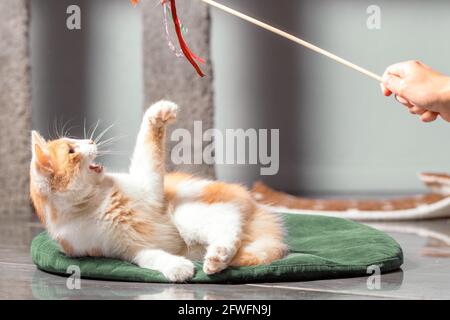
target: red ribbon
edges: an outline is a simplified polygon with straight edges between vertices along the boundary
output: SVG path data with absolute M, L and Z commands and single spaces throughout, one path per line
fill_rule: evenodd
M 195 69 L 200 76 L 203 77 L 205 76 L 196 61 L 197 61 L 203 64 L 205 63 L 205 61 L 194 54 L 192 52 L 189 48 L 184 39 L 182 33 L 180 21 L 179 21 L 177 13 L 176 4 L 175 0 L 169 0 L 170 2 L 171 7 L 171 11 L 175 27 L 175 29 L 180 46 L 185 56 Z
M 176 33 L 180 47 L 183 53 L 187 59 L 195 69 L 200 76 L 203 77 L 205 76 L 201 69 L 197 63 L 205 64 L 205 60 L 197 56 L 191 51 L 183 37 L 181 26 L 177 13 L 176 2 L 175 0 L 160 0 L 163 5 L 168 1 L 170 1 L 171 11 L 172 16 L 174 23 Z M 133 5 L 137 5 L 140 0 L 130 0 Z

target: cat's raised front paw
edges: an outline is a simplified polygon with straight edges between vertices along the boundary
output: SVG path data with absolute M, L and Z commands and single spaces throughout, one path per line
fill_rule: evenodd
M 175 121 L 178 111 L 179 107 L 175 103 L 168 101 L 163 100 L 156 103 L 149 108 L 146 113 L 146 117 L 152 126 L 161 126 L 169 124 Z
M 163 270 L 160 270 L 163 274 L 169 281 L 174 282 L 184 282 L 191 279 L 194 275 L 195 271 L 195 267 L 193 263 L 189 260 L 182 257 L 180 257 L 172 261 L 165 266 Z

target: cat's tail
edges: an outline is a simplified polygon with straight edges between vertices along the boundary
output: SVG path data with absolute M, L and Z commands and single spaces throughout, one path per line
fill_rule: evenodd
M 419 176 L 423 183 L 434 192 L 439 194 L 446 195 L 450 195 L 450 174 L 442 173 L 423 173 Z
M 240 248 L 230 264 L 232 266 L 251 266 L 269 264 L 273 261 L 283 258 L 286 255 L 288 248 L 284 241 L 285 237 L 285 231 L 283 224 L 279 215 L 268 211 L 262 207 L 258 207 L 248 222 L 243 231 L 243 238 Z
M 251 192 L 253 197 L 258 203 L 264 207 L 275 211 L 302 214 L 311 214 L 331 216 L 338 216 L 350 219 L 361 220 L 402 220 L 421 219 L 443 217 L 450 217 L 450 175 L 446 174 L 432 173 L 424 173 L 420 175 L 420 179 L 430 188 L 432 192 L 406 197 L 379 199 L 358 200 L 336 199 L 318 199 L 301 197 L 274 190 L 261 182 L 256 182 Z

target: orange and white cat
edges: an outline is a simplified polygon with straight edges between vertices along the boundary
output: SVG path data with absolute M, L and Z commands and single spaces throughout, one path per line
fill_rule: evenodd
M 47 142 L 36 131 L 32 131 L 32 159 L 30 169 L 30 190 L 32 200 L 38 215 L 52 237 L 59 243 L 66 254 L 73 257 L 93 256 L 117 258 L 132 262 L 141 267 L 160 271 L 170 282 L 185 282 L 194 276 L 194 265 L 191 260 L 204 260 L 203 269 L 206 274 L 215 274 L 231 266 L 248 266 L 266 264 L 283 257 L 287 251 L 282 223 L 279 217 L 257 205 L 248 191 L 241 186 L 203 179 L 180 173 L 165 174 L 164 155 L 165 126 L 175 120 L 178 107 L 171 102 L 161 101 L 150 107 L 144 116 L 128 173 L 107 173 L 94 161 L 98 153 L 97 146 L 92 140 L 79 140 L 64 138 Z

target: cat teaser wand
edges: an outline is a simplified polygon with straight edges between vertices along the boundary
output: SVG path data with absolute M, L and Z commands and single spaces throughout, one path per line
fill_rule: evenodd
M 315 52 L 325 56 L 337 62 L 355 70 L 379 82 L 382 82 L 382 77 L 370 71 L 336 55 L 284 31 L 249 16 L 212 0 L 199 0 L 209 5 L 246 21 L 287 39 L 303 46 Z M 201 70 L 195 61 L 195 57 L 187 46 L 182 36 L 180 29 L 180 24 L 178 18 L 174 16 L 175 27 L 180 44 L 181 47 L 186 57 L 191 63 L 200 75 L 203 76 Z M 176 10 L 175 5 L 175 0 L 163 0 L 163 4 L 166 2 L 170 2 L 172 7 Z M 137 4 L 139 0 L 131 0 L 132 4 Z

